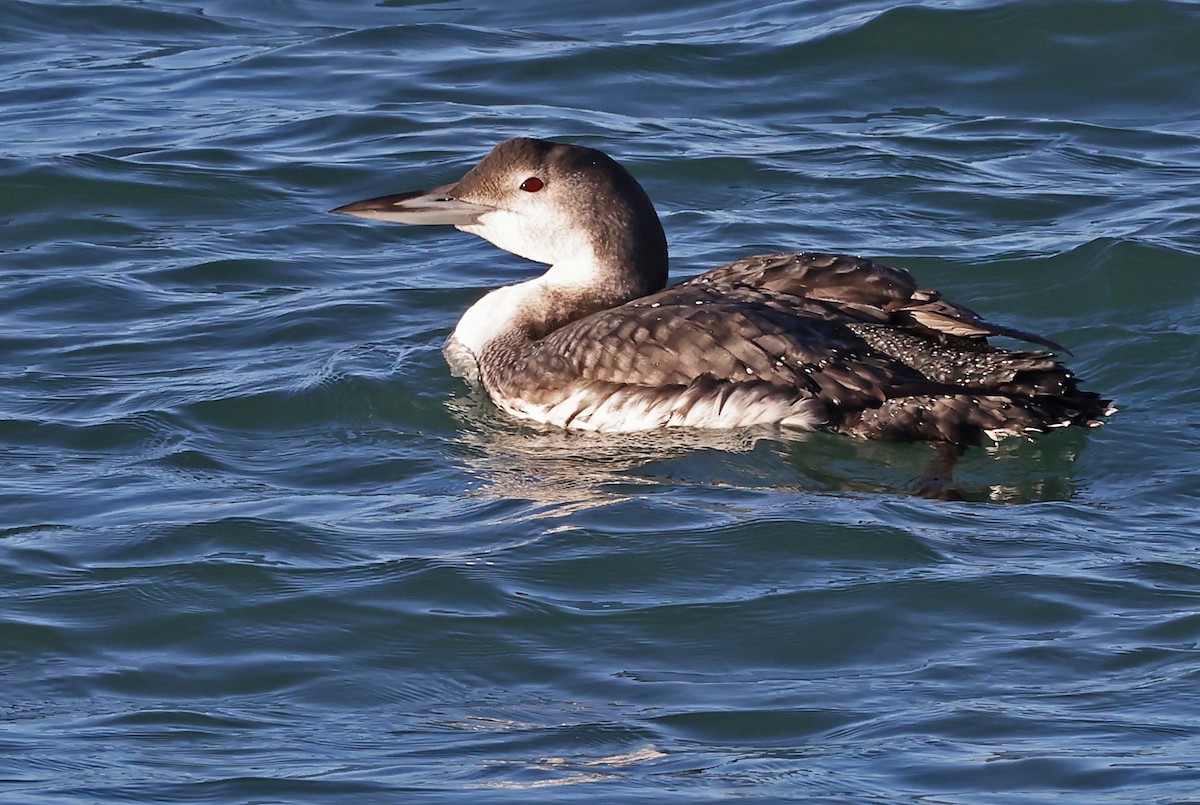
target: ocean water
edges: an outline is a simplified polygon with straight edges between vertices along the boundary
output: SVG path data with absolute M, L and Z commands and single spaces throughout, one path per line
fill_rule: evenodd
M 563 4 L 440 2 L 0 2 L 0 802 L 19 803 L 192 802 L 599 802 L 1174 803 L 1200 799 L 1200 4 L 1162 0 L 961 0 Z M 679 278 L 756 251 L 823 249 L 880 257 L 987 316 L 1068 344 L 1074 369 L 1121 408 L 1104 428 L 972 451 L 962 465 L 963 502 L 930 502 L 907 493 L 929 450 L 775 431 L 606 438 L 543 432 L 513 424 L 449 374 L 439 348 L 461 312 L 488 288 L 531 276 L 538 268 L 454 230 L 376 225 L 325 212 L 351 200 L 454 180 L 499 140 L 523 134 L 599 146 L 624 162 L 657 200 Z

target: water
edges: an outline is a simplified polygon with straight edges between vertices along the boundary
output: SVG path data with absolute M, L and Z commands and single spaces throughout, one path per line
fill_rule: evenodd
M 0 451 L 0 800 L 7 802 L 890 802 L 1179 802 L 1200 800 L 1200 594 L 1197 352 L 1200 347 L 1200 5 L 1162 1 L 933 0 L 897 7 L 875 2 L 601 4 L 555 7 L 517 0 L 497 10 L 460 3 L 47 3 L 0 0 Z M 640 178 L 663 213 L 677 278 L 757 250 L 830 249 L 886 258 L 992 318 L 1066 342 L 1085 385 L 1114 397 L 1122 411 L 1103 429 L 971 452 L 960 473 L 968 501 L 938 504 L 905 494 L 927 458 L 925 449 L 773 433 L 572 437 L 515 427 L 448 374 L 439 347 L 461 311 L 487 288 L 530 275 L 531 266 L 460 233 L 369 224 L 324 212 L 354 199 L 452 180 L 503 137 L 554 136 L 608 149 Z

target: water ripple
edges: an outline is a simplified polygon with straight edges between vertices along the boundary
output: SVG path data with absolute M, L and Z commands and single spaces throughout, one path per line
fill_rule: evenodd
M 697 801 L 749 797 L 773 801 L 1183 801 L 1195 796 L 1200 629 L 1194 356 L 1200 321 L 1197 6 L 1164 0 L 1115 3 L 934 0 L 906 5 L 818 2 L 615 4 L 560 11 L 524 2 L 485 11 L 453 4 L 357 3 L 66 4 L 3 0 L 0 195 L 0 443 L 7 473 L 0 497 L 0 697 L 5 795 L 26 802 L 193 801 Z M 364 226 L 325 211 L 354 198 L 450 181 L 504 136 L 559 137 L 612 151 L 643 181 L 662 213 L 678 277 L 757 250 L 833 249 L 883 257 L 987 315 L 1067 343 L 1073 368 L 1121 409 L 1102 429 L 970 452 L 961 466 L 967 501 L 937 504 L 905 493 L 928 459 L 925 448 L 772 431 L 603 438 L 516 426 L 448 373 L 439 349 L 458 315 L 488 288 L 533 275 L 537 268 L 454 232 Z

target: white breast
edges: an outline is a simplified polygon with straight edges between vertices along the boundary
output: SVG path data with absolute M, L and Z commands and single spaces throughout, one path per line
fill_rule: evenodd
M 519 319 L 523 305 L 541 278 L 522 283 L 499 288 L 488 293 L 465 312 L 455 329 L 451 339 L 478 358 L 489 342 L 513 328 Z

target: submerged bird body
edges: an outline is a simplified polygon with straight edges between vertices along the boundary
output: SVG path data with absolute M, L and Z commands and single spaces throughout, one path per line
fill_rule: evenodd
M 519 138 L 501 143 L 459 182 L 432 190 L 372 199 L 338 208 L 335 212 L 410 223 L 447 224 L 484 237 L 504 249 L 552 267 L 536 279 L 492 291 L 466 312 L 451 338 L 446 352 L 460 372 L 477 378 L 498 406 L 516 417 L 561 427 L 602 431 L 632 431 L 666 427 L 730 428 L 764 424 L 830 430 L 866 438 L 965 445 L 1071 425 L 1094 425 L 1112 409 L 1096 394 L 1080 390 L 1073 374 L 1047 351 L 1012 351 L 989 345 L 988 336 L 1007 336 L 1062 350 L 1048 339 L 994 324 L 916 284 L 909 272 L 855 257 L 812 253 L 760 255 L 741 259 L 666 289 L 667 244 L 652 203 L 633 177 L 601 151 Z

